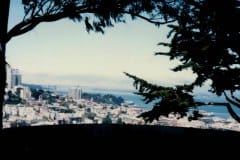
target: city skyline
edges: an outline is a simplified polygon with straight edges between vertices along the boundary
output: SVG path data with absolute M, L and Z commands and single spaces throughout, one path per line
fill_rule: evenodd
M 107 28 L 104 35 L 92 32 L 89 35 L 85 30 L 83 23 L 80 24 L 74 23 L 66 19 L 49 24 L 41 24 L 32 31 L 22 36 L 17 37 L 8 44 L 6 57 L 9 64 L 18 69 L 22 72 L 24 82 L 29 83 L 45 84 L 76 85 L 98 86 L 102 87 L 117 88 L 132 89 L 132 81 L 122 73 L 128 72 L 154 83 L 166 85 L 182 84 L 186 82 L 190 82 L 195 78 L 191 71 L 186 71 L 181 73 L 177 73 L 170 71 L 179 62 L 175 61 L 170 62 L 168 57 L 158 56 L 153 56 L 156 51 L 167 51 L 167 48 L 158 47 L 156 43 L 170 41 L 165 38 L 168 31 L 166 26 L 159 28 L 142 20 L 134 20 L 136 21 L 127 20 L 127 24 L 117 24 L 112 28 Z M 20 21 L 23 10 L 16 1 L 11 1 L 11 10 L 9 28 L 18 21 Z

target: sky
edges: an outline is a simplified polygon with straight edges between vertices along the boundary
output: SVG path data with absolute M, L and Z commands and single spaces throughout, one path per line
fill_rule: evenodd
M 56 22 L 46 23 L 42 23 L 33 30 L 23 35 L 14 38 L 8 43 L 6 57 L 9 64 L 14 68 L 19 69 L 22 74 L 23 82 L 28 83 L 41 84 L 64 85 L 74 85 L 96 87 L 110 89 L 133 89 L 132 84 L 133 81 L 124 75 L 123 72 L 127 72 L 135 75 L 155 84 L 172 86 L 172 85 L 192 82 L 195 77 L 190 70 L 182 72 L 176 73 L 170 70 L 180 62 L 176 61 L 170 61 L 168 57 L 160 56 L 153 56 L 156 51 L 167 51 L 168 49 L 156 45 L 160 42 L 165 42 L 170 40 L 165 38 L 169 29 L 165 26 L 157 27 L 140 19 L 133 21 L 129 20 L 124 24 L 116 24 L 114 28 L 105 28 L 105 34 L 91 32 L 87 33 L 83 23 L 75 23 L 68 19 L 64 19 Z M 22 20 L 23 10 L 22 6 L 17 3 L 21 1 L 11 1 L 10 15 L 9 20 L 9 29 Z

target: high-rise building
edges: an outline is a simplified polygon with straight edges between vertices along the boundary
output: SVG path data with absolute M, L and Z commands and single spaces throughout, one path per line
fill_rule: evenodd
M 18 69 L 11 69 L 11 88 L 13 88 L 13 87 L 21 85 L 22 81 L 22 76 L 19 71 Z
M 6 67 L 6 87 L 7 89 L 11 89 L 12 88 L 11 83 L 12 85 L 11 79 L 12 75 L 11 71 L 12 73 L 11 69 L 12 70 L 10 66 L 10 65 L 7 64 Z
M 76 88 L 70 88 L 69 91 L 68 96 L 74 99 L 81 99 L 82 93 L 82 89 L 78 87 L 74 87 Z
M 11 66 L 7 64 L 6 67 L 6 88 L 8 89 L 12 89 L 16 86 L 17 86 L 21 85 L 22 81 L 22 76 L 19 71 L 20 70 L 11 68 Z

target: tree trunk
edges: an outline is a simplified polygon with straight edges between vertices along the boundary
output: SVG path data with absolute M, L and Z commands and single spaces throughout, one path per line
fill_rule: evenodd
M 6 43 L 8 27 L 8 18 L 9 14 L 10 0 L 0 0 L 0 130 L 2 129 L 3 123 L 2 125 L 3 117 L 3 103 L 5 90 L 6 78 L 6 70 L 5 63 L 6 65 L 5 57 L 6 47 Z
M 2 43 L 0 45 L 0 113 L 1 111 L 0 116 L 0 129 L 2 129 L 3 125 L 2 127 L 3 123 L 2 124 L 3 117 L 3 104 L 5 91 L 6 77 L 6 73 L 5 58 L 5 49 L 6 45 Z

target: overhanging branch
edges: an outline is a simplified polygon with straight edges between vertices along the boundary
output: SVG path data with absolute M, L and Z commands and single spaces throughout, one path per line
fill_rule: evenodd
M 60 13 L 52 15 L 47 15 L 30 19 L 30 20 L 23 21 L 18 24 L 9 31 L 7 35 L 6 42 L 8 42 L 12 37 L 20 35 L 25 33 L 31 30 L 39 24 L 39 23 L 44 22 L 51 22 L 67 17 L 67 15 L 63 12 Z
M 124 13 L 125 13 L 135 17 L 137 17 L 146 21 L 154 24 L 158 26 L 164 24 L 175 22 L 177 20 L 173 19 L 168 21 L 162 22 L 152 20 L 154 19 L 148 18 L 139 14 L 137 14 L 133 12 L 122 10 L 119 12 Z
M 8 33 L 5 39 L 3 40 L 7 43 L 10 39 L 14 37 L 25 33 L 31 30 L 39 24 L 39 23 L 44 22 L 51 22 L 59 20 L 63 18 L 66 18 L 70 16 L 71 14 L 71 12 L 69 12 L 62 10 L 57 13 L 54 12 L 57 10 L 53 10 L 52 13 L 48 13 L 48 12 L 41 16 L 33 14 L 30 18 L 24 20 L 12 28 Z M 127 11 L 123 9 L 119 8 L 121 9 L 117 9 L 119 13 L 128 14 L 132 16 L 140 18 L 146 21 L 154 24 L 159 26 L 159 25 L 173 22 L 175 21 L 174 19 L 167 21 L 167 20 L 164 22 L 156 21 L 151 18 L 146 17 L 142 15 L 129 11 Z M 92 7 L 88 5 L 84 5 L 82 6 L 78 6 L 74 12 L 74 14 L 89 13 L 100 13 L 104 10 L 110 10 L 107 8 L 105 9 L 96 7 Z M 38 9 L 37 14 L 39 11 Z
M 234 94 L 235 93 L 231 92 L 231 96 L 236 102 L 240 103 L 240 99 L 238 97 L 234 96 Z
M 68 18 L 71 13 L 63 10 L 59 10 L 56 14 L 55 12 L 58 10 L 54 9 L 52 12 L 52 14 L 47 12 L 48 13 L 41 13 L 44 14 L 40 16 L 38 15 L 37 15 L 45 4 L 41 4 L 44 5 L 41 7 L 40 5 L 40 10 L 39 10 L 33 15 L 29 18 L 27 19 L 23 19 L 23 21 L 14 26 L 8 33 L 6 38 L 4 41 L 7 43 L 10 39 L 14 37 L 25 33 L 31 30 L 35 27 L 42 22 L 51 22 L 59 20 L 63 18 Z M 78 6 L 76 9 L 76 13 L 80 14 L 81 13 L 85 13 L 90 12 L 95 9 L 93 8 L 89 9 L 88 7 L 90 7 L 87 5 L 81 5 L 83 6 Z
M 239 108 L 240 108 L 240 104 L 229 98 L 225 92 L 224 91 L 224 95 L 227 101 L 232 104 Z

